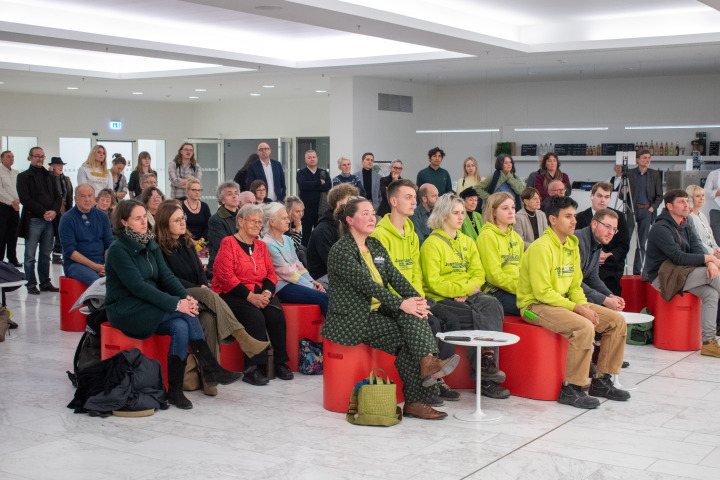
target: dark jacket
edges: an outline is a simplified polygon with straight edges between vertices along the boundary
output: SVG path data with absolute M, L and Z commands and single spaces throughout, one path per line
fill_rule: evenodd
M 382 177 L 379 182 L 381 199 L 379 209 L 378 207 L 377 215 L 383 218 L 386 214 L 391 212 L 391 207 L 388 200 L 387 195 L 387 189 L 388 185 L 392 182 L 392 175 L 387 175 L 389 176 Z
M 153 335 L 165 314 L 176 311 L 178 302 L 187 296 L 186 290 L 168 267 L 156 242 L 152 240 L 145 246 L 124 234 L 117 237 L 109 248 L 106 263 L 106 291 L 105 306 L 110 324 L 132 338 L 145 339 Z
M 63 174 L 59 175 L 61 176 L 55 177 L 59 182 L 59 187 L 62 198 L 61 207 L 62 214 L 70 210 L 73 206 L 74 195 L 74 191 L 72 183 L 69 177 L 68 177 Z
M 366 244 L 374 260 L 374 264 L 382 278 L 383 286 L 374 281 L 353 237 L 345 234 L 331 249 L 328 261 L 328 269 L 330 288 L 333 293 L 330 297 L 329 309 L 326 322 L 322 330 L 322 336 L 333 342 L 345 345 L 356 345 L 363 342 L 368 336 L 371 301 L 373 297 L 382 302 L 378 312 L 386 316 L 395 317 L 399 314 L 399 307 L 405 298 L 420 296 L 403 275 L 394 265 L 387 251 L 378 239 L 369 236 L 366 240 Z M 400 296 L 389 290 L 390 285 Z
M 652 282 L 657 276 L 661 265 L 667 258 L 676 265 L 698 266 L 705 266 L 705 250 L 692 225 L 685 221 L 680 225 L 675 221 L 665 208 L 658 216 L 649 233 L 647 243 L 645 264 L 642 274 L 642 280 Z
M 662 181 L 660 177 L 660 173 L 654 169 L 648 168 L 647 173 L 648 177 L 646 194 L 654 210 L 653 217 L 657 216 L 657 211 L 660 204 L 663 200 Z M 638 213 L 638 185 L 639 171 L 637 167 L 628 170 L 628 177 L 635 215 Z
M 208 272 L 212 275 L 213 266 L 214 260 L 220 247 L 222 240 L 226 237 L 237 233 L 237 223 L 235 215 L 221 205 L 215 214 L 211 216 L 208 222 L 208 231 L 207 236 L 209 255 L 209 259 L 207 267 Z
M 338 223 L 335 219 L 332 212 L 328 210 L 320 219 L 317 226 L 313 230 L 310 237 L 307 248 L 308 270 L 311 276 L 315 279 L 321 278 L 328 273 L 327 268 L 327 264 L 328 256 L 332 246 L 338 241 L 339 237 Z
M 18 174 L 17 181 L 17 188 L 19 200 L 23 207 L 18 230 L 18 235 L 23 238 L 27 238 L 31 218 L 42 218 L 47 211 L 52 210 L 56 211 L 56 216 L 53 222 L 56 227 L 59 222 L 59 215 L 62 198 L 53 174 L 43 167 L 31 167 L 25 171 Z
M 186 289 L 194 287 L 207 286 L 208 282 L 203 267 L 195 249 L 191 246 L 187 246 L 185 242 L 185 238 L 181 236 L 178 240 L 178 245 L 174 250 L 169 253 L 163 252 L 162 253 L 167 265 L 180 282 Z
M 427 211 L 419 201 L 412 216 L 409 217 L 413 224 L 415 232 L 418 236 L 420 245 L 424 242 L 433 230 L 427 225 L 427 221 L 431 213 Z
M 314 174 L 306 167 L 298 171 L 296 177 L 299 190 L 299 196 L 305 205 L 306 213 L 311 219 L 313 212 L 317 212 L 319 208 L 319 203 L 323 192 L 328 192 L 332 186 L 332 182 L 328 172 L 320 168 L 316 169 Z M 325 184 L 321 184 L 321 178 L 325 180 Z
M 283 202 L 286 195 L 286 187 L 284 171 L 283 172 L 282 165 L 276 160 L 270 158 L 270 163 L 273 176 L 273 188 L 278 201 Z M 255 179 L 262 179 L 269 186 L 269 181 L 266 177 L 261 160 L 250 165 L 247 170 L 247 178 L 246 182 L 249 187 Z
M 602 305 L 606 298 L 613 294 L 599 277 L 599 257 L 602 250 L 602 245 L 595 240 L 590 226 L 580 229 L 576 229 L 574 234 L 577 238 L 580 252 L 581 268 L 583 275 L 582 289 L 588 301 L 595 304 Z
M 624 271 L 626 259 L 630 246 L 630 238 L 625 215 L 620 211 L 611 208 L 618 216 L 618 231 L 610 242 L 601 249 L 605 252 L 612 253 L 600 267 L 600 270 L 618 272 Z M 576 225 L 576 231 L 591 225 L 593 214 L 592 209 L 589 208 L 576 215 L 577 224 Z

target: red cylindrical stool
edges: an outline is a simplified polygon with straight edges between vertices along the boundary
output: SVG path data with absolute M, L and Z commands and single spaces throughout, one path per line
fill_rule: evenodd
M 396 358 L 395 356 L 378 349 L 371 349 L 372 353 L 372 364 L 371 368 L 382 368 L 387 374 L 391 381 L 397 385 L 396 392 L 397 402 L 400 403 L 404 401 L 404 397 L 402 391 L 403 383 L 399 376 L 399 374 L 394 364 Z
M 520 341 L 516 344 L 505 346 L 501 349 L 499 360 L 499 368 L 506 373 L 507 378 L 503 386 L 509 389 L 512 395 L 539 400 L 557 400 L 558 395 L 564 378 L 568 346 L 568 340 L 562 336 L 542 327 L 531 325 L 525 322 L 520 317 L 504 316 L 503 331 L 520 336 Z
M 470 363 L 468 359 L 468 348 L 476 348 L 457 345 L 455 348 L 455 353 L 461 357 L 460 362 L 454 371 L 444 379 L 448 386 L 454 389 L 475 389 L 476 385 L 476 381 L 470 378 L 472 372 Z
M 367 377 L 373 367 L 372 349 L 366 345 L 362 344 L 355 346 L 346 346 L 337 344 L 323 338 L 323 407 L 328 410 L 340 413 L 347 413 L 350 398 L 356 383 Z
M 81 282 L 61 275 L 59 288 L 60 292 L 60 328 L 62 331 L 75 332 L 81 332 L 85 331 L 86 325 L 86 315 L 80 312 L 79 308 L 72 311 L 70 310 L 77 300 L 88 287 Z
M 289 366 L 292 371 L 298 371 L 299 355 L 299 339 L 306 338 L 316 342 L 321 341 L 320 333 L 325 320 L 321 313 L 319 305 L 310 304 L 282 304 L 286 321 L 286 347 L 289 358 Z
M 700 350 L 702 346 L 702 339 L 700 319 L 701 313 L 701 299 L 688 292 L 684 292 L 683 296 L 677 295 L 669 302 L 665 302 L 657 291 L 648 283 L 648 292 L 652 299 L 650 310 L 654 316 L 653 333 L 653 343 L 656 348 L 677 351 L 689 351 Z
M 646 292 L 647 291 L 646 286 L 650 284 L 643 282 L 640 275 L 625 275 L 621 278 L 620 282 L 622 290 L 622 297 L 625 301 L 625 311 L 638 313 L 645 307 L 650 307 L 650 302 L 647 301 Z
M 162 368 L 165 385 L 167 389 L 167 357 L 170 345 L 170 336 L 153 335 L 152 337 L 142 340 L 131 338 L 123 334 L 120 330 L 113 328 L 108 322 L 101 324 L 101 359 L 104 360 L 111 357 L 122 350 L 128 350 L 133 348 L 137 348 L 147 357 L 159 361 Z
M 220 357 L 219 362 L 222 367 L 233 372 L 244 372 L 244 355 L 237 342 L 233 342 L 227 345 L 220 345 Z

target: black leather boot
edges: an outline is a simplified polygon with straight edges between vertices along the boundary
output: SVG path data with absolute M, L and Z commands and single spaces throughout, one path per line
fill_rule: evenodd
M 215 386 L 219 384 L 226 385 L 233 383 L 238 380 L 242 379 L 244 373 L 240 372 L 231 372 L 221 367 L 212 353 L 207 343 L 203 338 L 199 340 L 191 340 L 189 343 L 190 347 L 198 362 L 199 366 L 199 370 L 205 384 L 211 386 Z
M 191 409 L 193 406 L 190 400 L 185 397 L 183 391 L 183 381 L 186 367 L 187 359 L 183 360 L 176 356 L 168 353 L 168 393 L 167 397 L 168 403 L 174 405 L 178 408 L 183 409 Z

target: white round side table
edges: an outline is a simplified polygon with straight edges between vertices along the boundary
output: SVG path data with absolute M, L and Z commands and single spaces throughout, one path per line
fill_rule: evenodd
M 625 312 L 619 311 L 625 318 L 626 324 L 633 324 L 649 322 L 654 320 L 654 316 L 648 314 L 629 312 Z M 622 384 L 620 380 L 620 375 L 619 374 L 611 376 L 615 387 L 622 390 L 631 391 L 638 389 L 638 386 L 635 384 Z

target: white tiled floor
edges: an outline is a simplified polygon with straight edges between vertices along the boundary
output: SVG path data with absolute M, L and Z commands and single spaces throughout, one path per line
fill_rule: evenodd
M 452 417 L 455 411 L 473 409 L 475 393 L 464 389 L 462 401 L 443 407 L 451 416 L 437 423 L 409 418 L 392 428 L 357 427 L 346 423 L 343 415 L 322 409 L 322 378 L 298 375 L 291 383 L 275 380 L 263 388 L 240 383 L 220 388 L 218 397 L 206 397 L 200 392 L 187 393 L 195 407 L 189 412 L 171 408 L 147 418 L 93 418 L 75 414 L 65 407 L 75 393 L 64 372 L 69 369 L 80 334 L 59 331 L 59 294 L 46 293 L 28 298 L 24 288 L 8 294 L 8 303 L 21 327 L 0 346 L 0 477 L 4 480 L 25 479 L 198 479 L 257 478 L 364 479 L 557 478 L 621 479 L 720 478 L 720 360 L 693 353 L 661 351 L 649 346 L 626 348 L 626 358 L 632 365 L 623 372 L 623 379 L 641 385 L 628 403 L 605 402 L 595 411 L 583 411 L 557 404 L 512 397 L 504 401 L 483 398 L 484 405 L 504 413 L 502 420 L 483 424 L 464 423 Z M 56 285 L 61 268 L 52 266 Z

